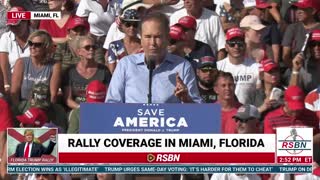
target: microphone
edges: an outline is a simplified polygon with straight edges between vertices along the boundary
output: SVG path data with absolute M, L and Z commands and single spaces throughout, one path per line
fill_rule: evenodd
M 293 140 L 295 141 L 297 136 L 298 136 L 296 129 L 292 128 L 294 129 L 291 129 L 290 133 L 292 137 L 293 135 Z
M 156 57 L 155 55 L 151 55 L 148 57 L 146 57 L 146 61 L 147 67 L 150 71 L 151 70 L 155 69 L 155 65 Z
M 292 137 L 293 135 L 293 142 L 296 141 L 297 136 L 298 136 L 297 132 L 295 128 L 294 128 L 292 129 L 291 129 L 290 133 Z M 294 154 L 296 151 L 297 150 L 294 150 Z
M 156 57 L 155 55 L 151 55 L 147 57 L 146 56 L 145 62 L 146 60 L 147 67 L 149 70 L 149 81 L 148 88 L 149 92 L 147 96 L 148 98 L 148 103 L 151 104 L 152 102 L 152 78 L 153 70 L 155 69 L 155 65 Z

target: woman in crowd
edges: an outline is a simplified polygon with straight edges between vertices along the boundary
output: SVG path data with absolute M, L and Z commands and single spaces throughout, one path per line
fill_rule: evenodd
M 140 20 L 137 10 L 133 9 L 127 9 L 123 14 L 121 18 L 121 28 L 126 36 L 124 38 L 110 43 L 108 50 L 108 66 L 111 73 L 113 72 L 115 68 L 118 61 L 123 57 L 127 55 L 137 53 L 142 51 L 140 43 L 140 40 L 137 35 L 138 33 L 138 28 Z
M 81 0 L 78 6 L 76 13 L 77 16 L 87 18 L 90 25 L 90 33 L 91 35 L 94 39 L 96 43 L 97 47 L 97 49 L 95 53 L 96 57 L 94 58 L 97 60 L 103 59 L 103 62 L 99 61 L 101 63 L 105 64 L 105 59 L 104 61 L 106 51 L 103 47 L 104 42 L 107 34 L 111 25 L 114 21 L 116 16 L 119 15 L 120 5 L 117 0 L 101 0 L 97 1 L 87 0 Z
M 30 35 L 28 39 L 28 43 L 30 50 L 30 56 L 28 57 L 19 58 L 16 63 L 12 76 L 11 86 L 11 96 L 13 104 L 17 105 L 20 100 L 25 100 L 29 99 L 31 90 L 33 86 L 33 84 L 41 82 L 49 84 L 50 86 L 51 102 L 54 103 L 56 102 L 57 94 L 60 82 L 61 67 L 61 63 L 55 61 L 51 58 L 52 54 L 53 46 L 53 42 L 49 33 L 45 31 L 40 30 L 34 32 Z
M 85 91 L 88 84 L 93 80 L 98 80 L 102 82 L 107 85 L 109 84 L 111 78 L 111 74 L 109 70 L 102 64 L 97 63 L 94 58 L 95 56 L 95 52 L 96 48 L 95 41 L 92 37 L 86 36 L 82 36 L 84 37 L 80 37 L 76 51 L 79 57 L 80 57 L 80 61 L 76 64 L 71 66 L 67 71 L 66 76 L 64 83 L 64 91 L 66 104 L 69 108 L 74 109 L 79 107 L 80 102 L 86 102 L 86 95 Z
M 254 15 L 247 15 L 241 20 L 240 25 L 245 34 L 246 51 L 246 55 L 247 57 L 252 59 L 259 63 L 260 61 L 261 60 L 266 58 L 267 56 L 264 45 L 262 41 L 262 33 L 265 27 L 261 22 L 261 21 L 258 16 Z
M 258 109 L 258 110 L 261 114 L 262 120 L 264 116 L 267 112 L 268 112 L 279 107 L 282 103 L 283 102 L 282 97 L 284 89 L 285 88 L 281 86 L 280 81 L 280 70 L 278 64 L 276 63 L 271 59 L 265 59 L 260 62 L 260 73 L 262 81 L 262 86 L 261 88 L 257 90 L 255 95 L 250 96 L 249 104 L 251 104 L 259 108 Z M 277 88 L 281 90 L 282 91 L 274 92 L 272 93 L 273 89 L 273 88 Z
M 8 19 L 6 23 L 10 30 L 2 35 L 0 41 L 0 67 L 2 72 L 4 83 L 5 92 L 7 95 L 10 91 L 11 83 L 11 77 L 15 63 L 18 58 L 29 56 L 30 52 L 29 47 L 27 43 L 27 40 L 31 32 L 30 23 L 29 21 L 24 20 Z M 13 7 L 9 10 L 12 12 L 24 11 L 23 7 Z
M 48 0 L 48 3 L 50 11 L 60 11 L 61 13 L 61 19 L 53 20 L 55 19 L 45 20 L 41 20 L 40 22 L 39 29 L 41 29 L 45 30 L 51 35 L 54 42 L 57 43 L 62 43 L 66 41 L 68 23 L 70 22 L 73 17 L 72 12 L 74 8 L 74 4 L 72 0 Z
M 76 64 L 80 59 L 76 52 L 76 46 L 80 36 L 88 35 L 87 34 L 89 29 L 89 25 L 87 21 L 85 19 L 78 17 L 76 17 L 72 19 L 68 25 L 67 29 L 68 31 L 67 37 L 67 41 L 64 43 L 60 43 L 58 44 L 55 52 L 53 58 L 58 61 L 62 61 L 62 77 L 66 71 L 72 64 Z

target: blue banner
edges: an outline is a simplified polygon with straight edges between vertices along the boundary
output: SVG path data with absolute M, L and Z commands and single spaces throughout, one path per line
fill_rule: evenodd
M 157 133 L 195 133 L 199 134 L 212 133 L 220 133 L 221 129 L 221 110 L 220 105 L 216 104 L 93 104 L 83 103 L 80 107 L 80 133 Z
M 291 165 L 233 165 L 65 165 L 37 166 L 31 165 L 27 166 L 21 165 L 8 165 L 8 173 L 43 173 L 47 174 L 66 173 L 83 173 L 87 174 L 104 173 L 112 173 L 114 174 L 119 173 L 142 174 L 181 174 L 195 173 L 199 174 L 206 173 L 254 173 L 260 174 L 268 173 L 312 173 L 312 166 L 308 165 L 297 165 L 299 166 Z

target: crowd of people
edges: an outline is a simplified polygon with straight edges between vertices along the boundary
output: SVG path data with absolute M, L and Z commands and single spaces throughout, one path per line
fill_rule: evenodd
M 6 170 L 6 129 L 12 127 L 41 127 L 36 118 L 31 118 L 27 121 L 21 121 L 18 117 L 31 110 L 44 112 L 46 121 L 59 128 L 61 133 L 79 133 L 80 107 L 82 102 L 95 103 L 215 103 L 221 105 L 221 133 L 275 133 L 277 127 L 306 127 L 313 128 L 314 141 L 314 173 L 293 175 L 276 174 L 262 175 L 227 174 L 170 176 L 171 179 L 246 179 L 250 180 L 263 179 L 320 179 L 320 7 L 320 0 L 142 0 L 1 0 L 0 7 L 0 164 L 0 178 L 12 179 Z M 23 11 L 61 11 L 61 19 L 31 20 L 6 19 L 6 13 Z M 84 175 L 32 175 L 23 179 L 59 179 L 84 178 Z M 99 174 L 94 177 L 100 179 L 114 179 L 115 175 Z M 161 177 L 152 175 L 141 178 L 154 179 Z M 148 84 L 151 71 L 152 85 Z

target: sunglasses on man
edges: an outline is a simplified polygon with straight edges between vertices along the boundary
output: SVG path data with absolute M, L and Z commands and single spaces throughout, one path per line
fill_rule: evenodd
M 200 71 L 204 73 L 211 72 L 213 72 L 214 68 L 212 67 L 203 67 L 205 68 L 201 68 Z
M 231 47 L 235 47 L 235 45 L 236 45 L 241 48 L 245 46 L 245 45 L 244 41 L 227 41 L 227 44 Z
M 256 119 L 251 117 L 249 118 L 244 119 L 238 118 L 234 118 L 236 122 L 240 121 L 242 123 L 246 123 L 251 120 L 252 120 Z

